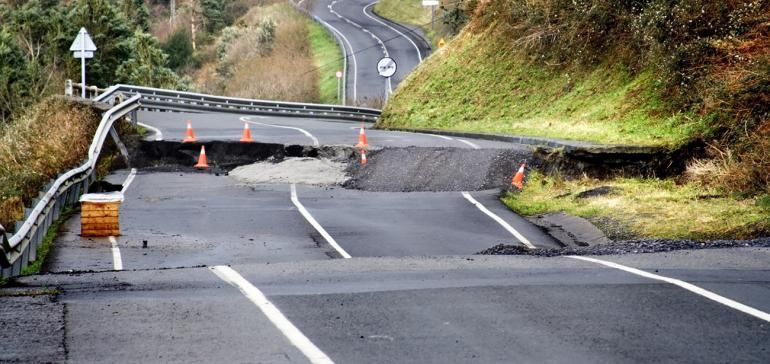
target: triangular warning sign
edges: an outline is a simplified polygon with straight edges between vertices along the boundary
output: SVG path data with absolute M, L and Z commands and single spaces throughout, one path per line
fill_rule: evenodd
M 81 28 L 78 35 L 70 47 L 70 51 L 81 51 L 92 52 L 98 50 L 85 28 Z M 83 45 L 83 41 L 85 41 L 85 46 Z

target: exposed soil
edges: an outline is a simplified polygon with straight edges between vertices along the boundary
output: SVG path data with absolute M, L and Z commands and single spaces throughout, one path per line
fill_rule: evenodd
M 561 249 L 539 249 L 529 250 L 518 245 L 509 245 L 499 244 L 476 254 L 483 255 L 525 255 L 549 257 L 567 255 L 607 255 L 667 252 L 681 250 L 691 250 L 721 248 L 758 247 L 770 247 L 770 237 L 751 240 L 718 240 L 708 241 L 674 240 L 655 239 L 626 241 L 609 244 L 602 244 L 586 247 L 568 247 Z
M 368 154 L 368 163 L 364 167 L 357 162 L 351 164 L 348 168 L 351 178 L 344 187 L 371 191 L 397 192 L 428 191 L 468 191 L 507 188 L 513 175 L 521 162 L 531 157 L 531 152 L 525 150 L 483 149 L 475 150 L 455 148 L 441 148 L 410 147 L 406 148 L 386 148 Z

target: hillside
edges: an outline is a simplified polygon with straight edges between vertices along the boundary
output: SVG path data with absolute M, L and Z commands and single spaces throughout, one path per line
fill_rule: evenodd
M 398 89 L 385 108 L 379 127 L 452 130 L 534 136 L 612 144 L 626 144 L 664 147 L 674 149 L 700 144 L 706 149 L 689 162 L 684 175 L 662 181 L 644 176 L 622 176 L 618 179 L 597 180 L 550 174 L 536 174 L 531 180 L 538 185 L 504 197 L 504 202 L 522 214 L 538 214 L 564 210 L 590 219 L 606 230 L 621 224 L 630 237 L 693 237 L 756 236 L 770 231 L 770 85 L 770 1 L 681 0 L 677 1 L 515 1 L 493 0 L 463 2 L 468 22 L 459 35 L 425 61 Z M 573 197 L 581 191 L 606 185 L 615 186 L 622 192 L 587 200 Z M 656 216 L 642 222 L 637 216 Z

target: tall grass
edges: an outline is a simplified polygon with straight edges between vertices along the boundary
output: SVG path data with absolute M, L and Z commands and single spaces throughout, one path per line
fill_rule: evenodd
M 84 159 L 100 118 L 94 110 L 75 103 L 54 97 L 43 100 L 24 114 L 18 116 L 10 123 L 0 126 L 0 223 L 8 229 L 13 228 L 13 223 L 23 217 L 23 209 L 38 194 L 40 190 L 49 180 L 68 168 L 74 167 Z

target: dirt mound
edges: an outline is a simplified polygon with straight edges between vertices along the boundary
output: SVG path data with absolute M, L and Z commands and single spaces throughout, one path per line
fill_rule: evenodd
M 347 168 L 351 178 L 344 186 L 348 188 L 372 191 L 397 192 L 426 191 L 464 191 L 483 190 L 506 187 L 510 184 L 510 179 L 522 161 L 532 156 L 531 150 L 523 149 L 510 150 L 492 149 L 481 149 L 477 150 L 454 148 L 436 148 L 411 147 L 407 148 L 387 148 L 368 154 L 368 165 L 362 166 L 358 163 L 353 163 Z

